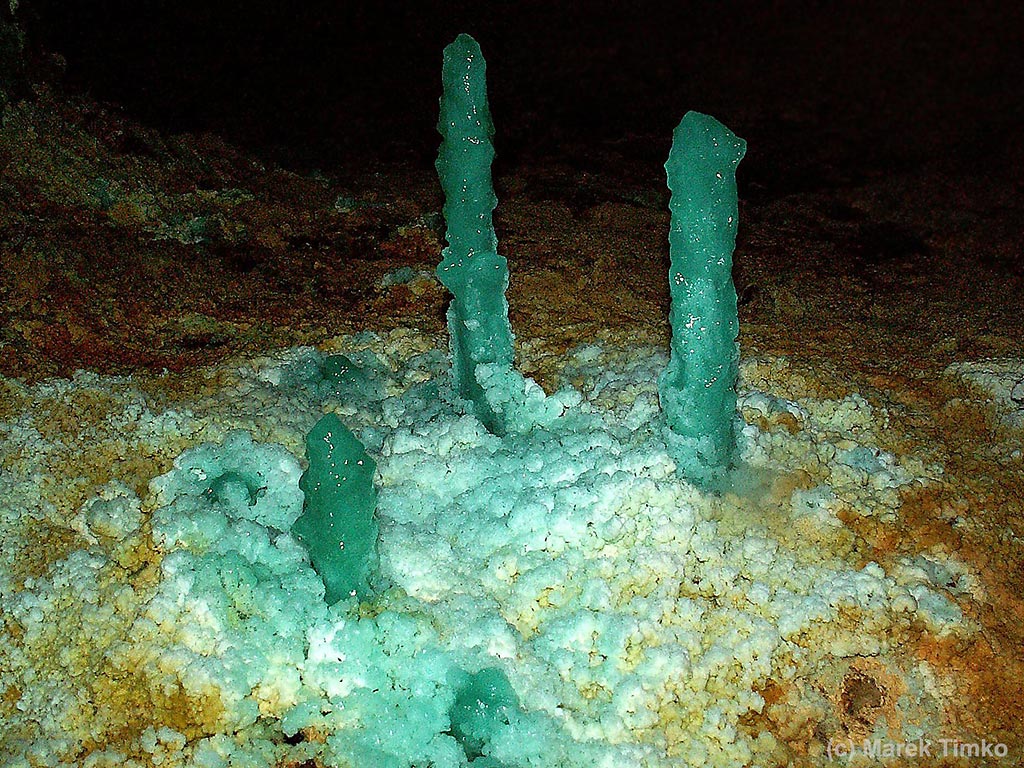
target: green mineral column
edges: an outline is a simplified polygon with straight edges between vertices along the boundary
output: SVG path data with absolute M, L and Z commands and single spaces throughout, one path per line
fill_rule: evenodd
M 746 143 L 712 117 L 688 111 L 674 132 L 673 144 L 665 166 L 671 195 L 670 261 L 671 323 L 672 333 L 670 361 L 659 380 L 660 401 L 668 426 L 667 443 L 682 475 L 704 487 L 712 486 L 729 469 L 735 449 L 736 383 L 739 359 L 737 297 L 731 273 L 738 219 L 736 169 L 746 151 Z
M 443 138 L 435 165 L 445 194 L 444 216 L 447 224 L 447 245 L 436 273 L 453 297 L 448 313 L 453 375 L 458 394 L 472 403 L 476 414 L 492 432 L 502 432 L 502 425 L 486 399 L 475 370 L 482 364 L 494 364 L 511 370 L 513 362 L 513 340 L 505 294 L 508 284 L 507 260 L 497 253 L 497 242 L 491 216 L 497 202 L 491 180 L 491 164 L 494 154 L 492 139 L 494 131 L 486 93 L 486 65 L 476 40 L 463 33 L 444 50 L 443 83 L 438 129 Z
M 368 579 L 377 561 L 376 549 L 378 526 L 374 516 L 377 494 L 373 479 L 376 466 L 354 434 L 346 428 L 335 414 L 328 414 L 320 419 L 306 438 L 308 467 L 301 477 L 299 485 L 305 496 L 303 512 L 292 526 L 292 531 L 309 552 L 312 565 L 325 583 L 327 604 L 352 595 L 363 597 L 369 592 Z

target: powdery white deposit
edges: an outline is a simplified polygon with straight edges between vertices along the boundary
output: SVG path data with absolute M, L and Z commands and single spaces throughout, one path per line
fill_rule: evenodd
M 584 386 L 546 397 L 531 388 L 515 407 L 541 424 L 498 439 L 448 401 L 447 360 L 434 341 L 407 331 L 338 341 L 363 373 L 342 381 L 323 376 L 321 351 L 297 349 L 204 372 L 190 395 L 168 392 L 161 382 L 87 375 L 27 387 L 5 380 L 0 483 L 0 596 L 5 611 L 0 656 L 0 757 L 11 766 L 272 766 L 315 760 L 338 767 L 491 766 L 584 766 L 775 765 L 788 754 L 764 720 L 766 689 L 787 690 L 793 710 L 827 709 L 826 697 L 804 683 L 844 659 L 869 659 L 901 678 L 886 736 L 907 741 L 940 726 L 941 708 L 930 667 L 900 659 L 900 644 L 913 634 L 970 631 L 945 583 L 972 584 L 962 565 L 923 553 L 888 568 L 864 560 L 840 515 L 844 509 L 886 523 L 899 509 L 901 487 L 932 482 L 942 470 L 877 447 L 887 416 L 856 394 L 839 399 L 790 396 L 794 380 L 784 359 L 746 360 L 741 373 L 742 457 L 735 493 L 705 495 L 678 479 L 665 450 L 655 382 L 665 355 L 646 349 L 578 348 L 564 364 L 564 379 Z M 378 463 L 380 568 L 374 601 L 325 606 L 322 583 L 288 529 L 301 510 L 302 438 L 324 411 L 337 412 Z M 468 676 L 494 666 L 505 672 L 521 708 L 485 742 L 484 757 L 469 755 L 450 731 L 449 711 Z

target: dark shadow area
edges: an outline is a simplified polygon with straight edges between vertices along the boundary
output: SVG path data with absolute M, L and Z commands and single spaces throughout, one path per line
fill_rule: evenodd
M 1021 127 L 1019 77 L 1024 65 L 1024 11 L 1017 3 L 813 2 L 756 3 L 615 2 L 571 3 L 343 3 L 321 0 L 300 3 L 35 0 L 22 8 L 29 35 L 36 43 L 67 58 L 67 80 L 165 131 L 210 131 L 298 166 L 329 168 L 371 160 L 413 159 L 424 164 L 433 159 L 441 49 L 463 30 L 477 37 L 489 62 L 491 99 L 504 163 L 524 155 L 567 155 L 573 146 L 652 136 L 651 164 L 658 169 L 671 129 L 688 108 L 714 113 L 759 149 L 747 159 L 743 177 L 755 194 L 776 195 L 842 183 L 872 170 L 907 166 L 939 152 L 958 154 L 971 163 L 997 161 Z

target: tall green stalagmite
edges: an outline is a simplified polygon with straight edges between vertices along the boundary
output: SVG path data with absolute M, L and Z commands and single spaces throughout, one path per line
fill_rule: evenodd
M 682 475 L 704 487 L 710 487 L 728 471 L 735 451 L 736 383 L 739 356 L 737 343 L 738 329 L 737 297 L 731 273 L 738 221 L 736 169 L 746 150 L 745 142 L 712 117 L 689 111 L 675 130 L 671 152 L 665 166 L 671 195 L 670 274 L 672 341 L 670 363 L 659 379 L 659 397 L 669 428 L 667 443 Z
M 478 365 L 492 364 L 511 370 L 513 362 L 513 340 L 505 294 L 508 284 L 507 260 L 497 253 L 497 242 L 491 216 L 497 202 L 491 180 L 491 165 L 494 155 L 492 140 L 494 130 L 486 93 L 486 65 L 477 42 L 465 33 L 444 49 L 443 89 L 438 127 L 443 139 L 435 165 L 446 197 L 444 209 L 448 246 L 437 269 L 438 277 L 453 295 L 448 314 L 454 380 L 459 396 L 472 402 L 476 414 L 492 432 L 502 432 L 501 420 L 489 405 L 476 374 Z

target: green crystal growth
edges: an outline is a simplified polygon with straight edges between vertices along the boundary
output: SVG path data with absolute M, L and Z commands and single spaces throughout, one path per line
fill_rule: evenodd
M 342 354 L 336 354 L 325 357 L 320 365 L 318 388 L 319 394 L 324 397 L 341 397 L 347 402 L 357 407 L 379 394 L 379 384 L 374 381 L 367 367 Z
M 659 379 L 660 402 L 669 427 L 668 445 L 681 474 L 704 488 L 713 485 L 729 468 L 735 451 L 736 381 L 739 361 L 737 297 L 731 274 L 738 220 L 738 200 L 735 171 L 746 151 L 746 143 L 711 116 L 688 111 L 676 129 L 666 168 L 671 197 L 670 262 L 671 319 L 672 334 L 670 363 Z
M 488 668 L 473 675 L 458 691 L 455 702 L 450 712 L 452 734 L 461 745 L 474 768 L 500 768 L 500 763 L 489 757 L 483 757 L 489 743 L 500 730 L 508 727 L 519 711 L 518 700 L 505 674 L 499 668 Z
M 448 313 L 454 383 L 459 396 L 471 402 L 478 417 L 493 433 L 502 431 L 501 419 L 494 413 L 477 378 L 477 366 L 492 363 L 511 370 L 513 362 L 513 336 L 508 317 L 507 291 L 509 274 L 506 259 L 497 253 L 497 240 L 491 218 L 497 202 L 491 180 L 491 163 L 495 154 L 492 142 L 494 131 L 486 93 L 486 64 L 476 40 L 464 33 L 444 49 L 443 84 L 438 129 L 443 138 L 436 164 L 446 201 L 444 208 L 448 244 L 436 273 L 453 297 Z
M 376 562 L 377 523 L 374 517 L 377 493 L 373 483 L 375 464 L 359 441 L 333 413 L 320 419 L 306 438 L 308 468 L 301 477 L 299 485 L 305 496 L 303 512 L 292 527 L 292 531 L 308 550 L 314 568 L 323 580 L 326 588 L 325 600 L 330 604 L 349 595 L 364 596 L 368 593 L 368 578 Z
M 321 366 L 321 370 L 324 380 L 335 386 L 339 386 L 360 378 L 361 371 L 357 365 L 347 356 L 340 354 L 325 357 Z

